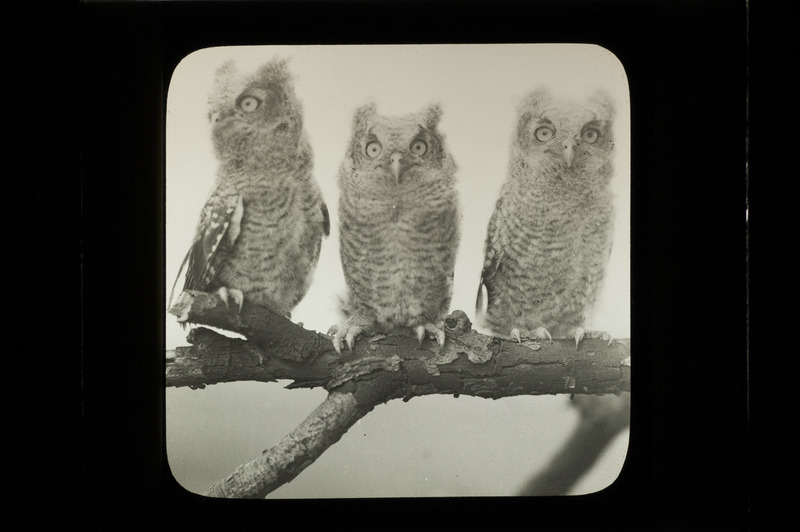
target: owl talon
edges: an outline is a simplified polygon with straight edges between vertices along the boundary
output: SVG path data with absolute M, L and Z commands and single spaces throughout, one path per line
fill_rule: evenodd
M 227 308 L 229 309 L 228 298 L 228 293 L 227 288 L 223 287 L 219 289 L 218 288 L 217 293 Z
M 438 345 L 440 346 L 444 346 L 446 337 L 445 336 L 445 332 L 442 330 L 437 330 L 435 334 L 437 341 Z
M 531 331 L 522 331 L 518 328 L 511 329 L 510 334 L 518 343 L 522 343 L 522 337 L 531 338 L 535 340 L 546 340 L 550 343 L 552 343 L 552 338 L 548 330 L 544 327 L 539 327 Z
M 415 328 L 415 333 L 418 340 L 420 347 L 425 336 L 426 330 L 424 326 L 420 325 Z
M 356 337 L 355 331 L 351 330 L 352 331 L 349 331 L 345 338 L 346 343 L 348 347 L 348 350 L 352 352 L 355 341 L 355 335 Z
M 229 289 L 229 293 L 238 307 L 238 311 L 241 312 L 244 298 L 243 291 L 236 289 Z
M 580 327 L 576 330 L 575 334 L 576 350 L 578 349 L 580 341 L 581 341 L 585 338 L 597 338 L 602 339 L 607 341 L 606 347 L 609 347 L 614 341 L 613 336 L 608 333 L 604 331 L 586 331 Z
M 343 342 L 347 345 L 348 349 L 352 351 L 354 347 L 357 337 L 367 330 L 367 327 L 358 324 L 354 324 L 349 320 L 340 325 L 334 325 L 330 327 L 328 333 L 333 336 L 332 342 L 337 353 L 341 355 L 341 350 Z
M 230 309 L 228 301 L 230 296 L 238 307 L 238 311 L 241 312 L 244 297 L 242 291 L 237 289 L 228 289 L 225 287 L 221 287 L 216 292 L 219 296 L 225 305 L 227 309 Z
M 427 332 L 431 339 L 436 339 L 437 343 L 440 347 L 443 346 L 446 340 L 446 336 L 443 328 L 430 323 L 417 326 L 414 330 L 420 345 L 424 339 Z
M 539 327 L 533 331 L 534 338 L 541 340 L 548 340 L 549 344 L 553 342 L 552 338 L 548 330 L 544 327 Z
M 585 336 L 585 332 L 583 328 L 579 327 L 575 331 L 574 335 L 575 343 L 575 349 L 577 350 L 579 346 L 580 342 Z

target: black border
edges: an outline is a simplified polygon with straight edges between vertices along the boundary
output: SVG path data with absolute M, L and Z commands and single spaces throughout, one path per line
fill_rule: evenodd
M 747 530 L 746 476 L 745 269 L 744 263 L 746 32 L 746 4 L 732 1 L 455 1 L 301 2 L 177 2 L 91 3 L 81 5 L 83 334 L 83 506 L 86 525 L 99 529 L 150 529 L 254 523 L 272 526 L 279 513 L 308 525 L 330 526 L 341 520 L 371 528 L 389 526 L 523 526 L 541 530 Z M 162 448 L 162 323 L 163 265 L 163 151 L 166 93 L 173 69 L 184 56 L 197 49 L 221 45 L 391 43 L 565 42 L 596 43 L 615 53 L 625 67 L 631 89 L 632 121 L 632 332 L 636 353 L 630 450 L 621 476 L 610 488 L 592 496 L 560 498 L 480 498 L 317 501 L 220 501 L 189 495 L 172 480 Z

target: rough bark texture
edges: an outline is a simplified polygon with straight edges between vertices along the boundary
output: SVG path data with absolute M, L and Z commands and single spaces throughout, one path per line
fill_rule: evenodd
M 183 322 L 198 323 L 240 333 L 248 339 L 232 338 L 202 327 L 191 330 L 187 339 L 191 344 L 167 354 L 166 386 L 188 386 L 198 388 L 218 383 L 248 380 L 268 382 L 286 378 L 293 381 L 290 387 L 325 387 L 330 393 L 324 402 L 279 443 L 213 486 L 206 492 L 210 497 L 261 498 L 295 477 L 345 434 L 350 427 L 377 405 L 390 400 L 432 394 L 462 394 L 488 398 L 498 398 L 524 394 L 619 394 L 630 390 L 630 348 L 628 340 L 616 340 L 608 346 L 605 340 L 586 337 L 577 350 L 572 340 L 518 342 L 477 333 L 464 312 L 455 310 L 445 321 L 446 341 L 443 347 L 428 338 L 419 343 L 416 339 L 399 333 L 359 339 L 352 352 L 336 353 L 329 336 L 308 330 L 264 308 L 244 304 L 241 310 L 228 308 L 218 296 L 199 292 L 184 292 L 170 311 Z
M 193 297 L 190 321 L 233 331 L 247 336 L 247 340 L 227 337 L 205 328 L 192 329 L 187 339 L 193 346 L 177 347 L 166 365 L 167 386 L 203 387 L 211 384 L 247 380 L 269 382 L 281 379 L 293 380 L 291 387 L 324 387 L 329 390 L 349 391 L 357 381 L 379 372 L 390 372 L 404 387 L 389 399 L 434 394 L 462 394 L 490 398 L 497 398 L 525 394 L 617 394 L 630 389 L 630 348 L 627 340 L 615 340 L 610 346 L 600 338 L 585 338 L 577 350 L 572 340 L 556 340 L 552 342 L 516 341 L 481 334 L 471 328 L 471 324 L 463 312 L 455 310 L 445 322 L 447 337 L 444 347 L 427 338 L 420 345 L 415 338 L 394 334 L 359 339 L 352 352 L 336 353 L 328 335 L 307 330 L 265 309 L 245 304 L 241 313 L 227 309 L 217 296 L 199 293 Z
M 338 441 L 351 427 L 378 404 L 368 400 L 362 405 L 355 394 L 332 392 L 304 421 L 277 444 L 250 462 L 239 466 L 236 470 L 223 480 L 213 484 L 205 494 L 210 497 L 229 498 L 264 498 L 275 489 L 292 480 L 311 464 L 329 447 Z

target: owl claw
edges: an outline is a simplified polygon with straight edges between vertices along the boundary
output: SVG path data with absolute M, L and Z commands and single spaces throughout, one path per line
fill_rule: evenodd
M 334 325 L 329 328 L 328 334 L 333 336 L 332 342 L 335 349 L 339 355 L 342 355 L 342 343 L 346 344 L 349 350 L 352 351 L 355 344 L 355 339 L 367 329 L 365 327 L 346 322 L 344 324 L 338 325 Z
M 435 333 L 438 345 L 440 346 L 444 346 L 445 340 L 445 332 L 442 330 L 437 330 L 437 332 Z
M 578 327 L 575 332 L 574 334 L 575 344 L 575 349 L 577 350 L 579 346 L 580 341 L 584 338 L 585 334 L 584 328 Z
M 425 332 L 426 332 L 424 325 L 420 325 L 415 328 L 415 333 L 419 343 L 420 346 L 425 336 Z
M 524 335 L 537 340 L 547 340 L 552 344 L 552 338 L 548 330 L 544 327 L 539 327 L 529 333 Z M 511 336 L 518 342 L 516 343 L 522 343 L 522 333 L 519 328 L 513 328 L 510 332 Z
M 347 334 L 345 338 L 346 343 L 350 352 L 351 350 L 352 352 L 355 341 L 355 337 L 356 335 L 355 331 L 351 329 Z
M 230 296 L 233 300 L 238 306 L 239 313 L 241 311 L 244 297 L 242 291 L 237 289 L 227 289 L 226 287 L 222 287 L 217 290 L 217 293 L 227 308 L 229 308 L 228 300 Z
M 418 325 L 414 330 L 420 345 L 424 339 L 427 331 L 431 338 L 435 338 L 439 347 L 443 346 L 446 340 L 446 336 L 443 329 L 433 324 Z
M 533 336 L 538 339 L 543 340 L 547 339 L 551 343 L 553 342 L 552 338 L 548 330 L 544 327 L 539 327 L 533 331 Z
M 608 333 L 604 331 L 586 331 L 582 328 L 578 327 L 575 332 L 574 336 L 575 340 L 575 346 L 576 350 L 577 350 L 581 341 L 585 338 L 599 338 L 607 341 L 606 347 L 610 346 L 614 340 L 613 336 Z

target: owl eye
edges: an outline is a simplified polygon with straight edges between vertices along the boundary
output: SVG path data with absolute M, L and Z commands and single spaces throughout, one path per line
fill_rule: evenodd
M 546 142 L 552 139 L 555 133 L 551 127 L 547 126 L 541 126 L 535 130 L 535 138 L 541 142 Z
M 427 152 L 428 148 L 426 142 L 420 139 L 416 139 L 411 143 L 410 147 L 410 151 L 414 154 L 418 156 L 422 156 Z
M 377 141 L 372 141 L 366 144 L 365 152 L 368 157 L 373 159 L 380 155 L 382 151 L 382 145 Z
M 256 110 L 261 104 L 261 100 L 254 96 L 243 96 L 238 102 L 238 106 L 243 112 L 250 113 Z
M 600 135 L 599 129 L 591 128 L 585 128 L 581 135 L 582 140 L 588 144 L 595 143 L 598 139 Z

